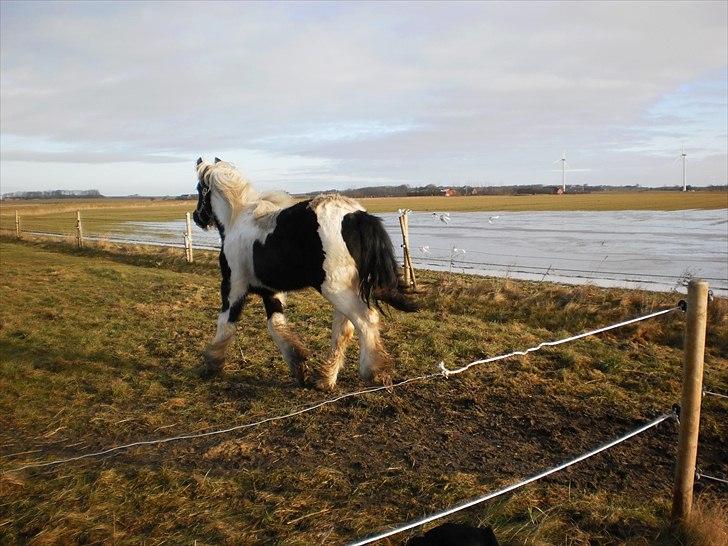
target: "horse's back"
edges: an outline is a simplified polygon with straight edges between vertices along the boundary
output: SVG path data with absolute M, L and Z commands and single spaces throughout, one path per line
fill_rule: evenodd
M 319 291 L 323 289 L 336 291 L 357 285 L 357 265 L 350 251 L 350 244 L 345 241 L 344 232 L 345 219 L 354 215 L 368 215 L 360 204 L 355 200 L 339 194 L 322 194 L 312 199 L 300 202 L 270 215 L 271 223 L 270 230 L 264 240 L 257 240 L 253 246 L 253 266 L 255 275 L 262 285 L 277 291 L 288 291 L 311 287 Z
M 354 199 L 340 194 L 332 193 L 318 195 L 309 201 L 309 207 L 319 215 L 329 212 L 342 212 L 346 213 L 365 209 Z

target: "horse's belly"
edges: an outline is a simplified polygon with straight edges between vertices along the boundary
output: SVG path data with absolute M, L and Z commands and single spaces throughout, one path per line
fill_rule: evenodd
M 284 248 L 272 248 L 268 245 L 263 245 L 256 241 L 253 248 L 254 270 L 256 278 L 263 286 L 276 291 L 290 291 L 311 287 L 320 290 L 325 278 L 323 267 L 323 251 L 318 255 L 308 253 L 307 249 L 291 245 Z

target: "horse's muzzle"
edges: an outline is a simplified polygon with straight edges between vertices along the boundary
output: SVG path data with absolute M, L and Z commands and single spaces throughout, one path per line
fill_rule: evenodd
M 196 225 L 203 229 L 208 229 L 209 225 L 210 217 L 204 218 L 197 210 L 193 212 L 192 218 Z

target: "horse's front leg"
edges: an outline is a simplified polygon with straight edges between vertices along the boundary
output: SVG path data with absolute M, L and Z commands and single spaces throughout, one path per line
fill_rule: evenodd
M 223 276 L 221 284 L 221 295 L 222 305 L 218 317 L 216 334 L 213 340 L 204 351 L 204 359 L 201 377 L 206 378 L 218 375 L 223 368 L 227 349 L 234 337 L 236 329 L 235 324 L 239 318 L 246 300 L 248 289 L 248 285 L 243 278 L 231 274 L 223 253 L 221 253 L 220 260 L 221 269 Z
M 310 373 L 306 362 L 311 354 L 303 344 L 300 339 L 289 327 L 284 314 L 285 293 L 261 292 L 267 317 L 267 326 L 271 337 L 282 354 L 299 386 L 303 386 L 309 381 Z

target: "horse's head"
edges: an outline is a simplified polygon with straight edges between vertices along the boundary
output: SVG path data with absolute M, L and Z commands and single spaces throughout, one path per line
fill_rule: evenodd
M 193 216 L 196 224 L 205 230 L 214 225 L 222 231 L 251 200 L 257 198 L 257 193 L 252 190 L 249 184 L 232 163 L 215 158 L 214 163 L 208 163 L 199 158 L 196 164 L 196 168 L 198 176 L 198 204 Z
M 214 215 L 212 210 L 211 193 L 211 186 L 210 181 L 207 175 L 212 166 L 208 163 L 203 162 L 202 158 L 198 158 L 196 164 L 196 168 L 198 175 L 198 182 L 197 186 L 198 196 L 198 201 L 196 209 L 193 214 L 193 220 L 201 229 L 207 229 L 214 224 Z M 215 163 L 219 163 L 221 159 L 215 158 Z

